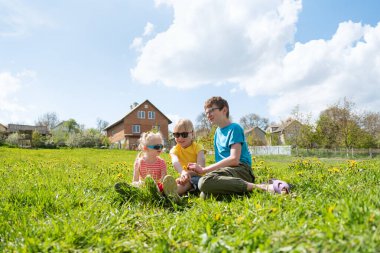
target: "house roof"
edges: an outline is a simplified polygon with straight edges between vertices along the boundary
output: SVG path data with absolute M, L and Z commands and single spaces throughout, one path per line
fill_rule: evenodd
M 7 127 L 4 125 L 0 123 L 0 127 L 5 128 L 3 129 L 7 130 Z
M 145 100 L 145 101 L 136 106 L 128 113 L 121 119 L 110 125 L 103 129 L 106 130 L 118 124 L 123 121 L 126 117 L 134 112 L 140 108 L 143 104 L 147 102 L 148 103 L 153 107 L 167 119 L 170 125 L 173 122 L 165 115 L 155 106 L 148 100 Z
M 255 129 L 257 129 L 263 132 L 264 134 L 265 132 L 265 131 L 259 127 L 257 126 L 254 127 L 244 131 L 244 134 L 246 134 L 254 130 Z
M 37 131 L 42 134 L 48 134 L 49 132 L 47 126 L 36 126 L 26 125 L 12 124 L 8 124 L 8 127 L 7 132 L 12 133 L 20 131 Z
M 295 122 L 298 122 L 299 124 L 299 121 L 294 119 L 288 118 L 290 119 L 288 119 L 280 125 L 271 125 L 266 129 L 272 129 L 272 132 L 273 133 L 281 132 L 287 128 L 288 127 Z M 275 128 L 277 129 L 273 130 Z

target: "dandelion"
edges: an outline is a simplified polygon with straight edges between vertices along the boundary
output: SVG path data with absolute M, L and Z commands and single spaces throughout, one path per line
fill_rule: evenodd
M 331 168 L 330 169 L 329 167 L 328 172 L 335 173 L 339 173 L 341 170 L 339 168 L 335 167 Z
M 273 207 L 273 209 L 272 207 L 269 211 L 269 213 L 273 213 L 277 212 L 278 209 Z
M 123 178 L 123 174 L 122 173 L 118 173 L 117 176 L 117 178 L 120 178 L 118 179 Z
M 238 216 L 236 220 L 237 224 L 241 224 L 245 219 L 245 217 L 243 216 L 239 216 L 239 218 Z
M 222 214 L 219 213 L 215 214 L 214 219 L 215 221 L 219 221 L 221 217 L 221 215 Z
M 375 220 L 375 214 L 373 213 L 371 213 L 369 219 L 368 218 L 369 222 L 374 222 Z
M 357 168 L 358 164 L 357 161 L 353 160 L 348 160 L 348 167 L 349 169 L 353 169 Z

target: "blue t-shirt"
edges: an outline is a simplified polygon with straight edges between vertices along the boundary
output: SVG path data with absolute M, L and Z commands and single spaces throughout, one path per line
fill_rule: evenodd
M 215 157 L 215 161 L 218 162 L 230 156 L 231 145 L 238 143 L 242 144 L 241 154 L 240 158 L 240 162 L 246 164 L 250 166 L 252 165 L 251 155 L 248 149 L 244 134 L 244 130 L 239 124 L 235 123 L 231 123 L 231 124 L 223 128 L 217 128 L 215 133 L 214 140 Z

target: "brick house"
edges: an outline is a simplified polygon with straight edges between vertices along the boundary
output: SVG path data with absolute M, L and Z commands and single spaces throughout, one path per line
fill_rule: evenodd
M 117 147 L 122 148 L 130 149 L 135 150 L 138 146 L 138 140 L 140 137 L 141 133 L 149 131 L 153 129 L 159 130 L 162 134 L 164 138 L 164 144 L 167 145 L 168 141 L 168 134 L 169 130 L 168 125 L 173 122 L 167 117 L 148 100 L 146 100 L 140 104 L 135 104 L 134 106 L 128 114 L 118 121 L 110 125 L 104 129 L 112 145 L 117 145 Z

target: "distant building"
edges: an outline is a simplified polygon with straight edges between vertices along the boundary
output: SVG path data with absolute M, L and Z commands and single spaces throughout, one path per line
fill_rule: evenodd
M 107 135 L 112 145 L 116 145 L 120 148 L 132 149 L 133 150 L 138 147 L 138 140 L 143 132 L 151 131 L 152 129 L 156 129 L 162 133 L 164 140 L 166 146 L 168 143 L 168 125 L 173 122 L 167 117 L 147 99 L 143 103 L 139 104 L 135 104 L 131 107 L 131 111 L 121 119 L 105 128 Z
M 249 146 L 263 146 L 267 145 L 266 134 L 266 132 L 259 127 L 258 128 L 257 126 L 250 129 L 244 131 L 245 137 L 246 135 L 246 140 Z
M 12 124 L 8 124 L 6 135 L 11 135 L 9 134 L 17 133 L 23 136 L 23 137 L 18 139 L 18 145 L 21 147 L 31 147 L 32 137 L 33 132 L 37 132 L 41 134 L 42 136 L 46 136 L 50 134 L 48 129 L 47 126 L 36 126 L 28 125 Z
M 277 125 L 271 125 L 266 129 L 268 146 L 269 145 L 275 145 L 273 146 L 280 145 L 287 145 L 285 144 L 291 145 L 292 140 L 294 140 L 300 133 L 302 126 L 302 124 L 297 120 L 295 120 L 290 118 L 281 124 Z
M 12 124 L 8 124 L 7 132 L 8 134 L 17 133 L 23 134 L 32 135 L 33 132 L 36 131 L 42 135 L 45 136 L 49 134 L 49 130 L 48 130 L 47 126 L 38 126 L 26 125 Z
M 7 131 L 7 127 L 0 123 L 0 144 L 6 137 Z
M 3 134 L 7 132 L 7 127 L 0 123 L 0 133 L 4 133 Z

